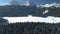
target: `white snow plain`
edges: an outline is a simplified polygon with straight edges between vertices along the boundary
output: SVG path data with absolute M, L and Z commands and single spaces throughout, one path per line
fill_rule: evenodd
M 39 17 L 28 15 L 30 16 L 24 17 L 3 17 L 3 19 L 7 19 L 9 22 L 10 23 L 22 22 L 40 22 L 51 23 L 59 23 L 60 21 L 60 17 L 54 17 L 50 16 L 44 17 Z

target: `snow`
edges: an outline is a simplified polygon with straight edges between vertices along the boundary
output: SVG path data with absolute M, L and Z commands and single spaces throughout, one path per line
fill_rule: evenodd
M 12 1 L 6 4 L 7 5 L 20 5 L 20 3 L 15 0 L 12 0 Z
M 42 7 L 47 7 L 47 8 L 52 6 L 57 7 L 59 7 L 60 9 L 60 4 L 56 3 L 50 3 L 52 4 L 48 4 L 42 5 L 43 4 L 37 5 L 35 6 L 40 7 L 38 6 Z
M 48 13 L 48 10 L 46 10 L 42 13 L 44 14 Z
M 28 6 L 30 5 L 29 1 L 27 1 L 24 3 L 19 5 L 23 5 Z
M 28 17 L 3 17 L 3 19 L 7 19 L 9 22 L 10 23 L 22 22 L 40 22 L 51 23 L 59 23 L 60 21 L 60 17 L 53 17 L 49 16 L 45 18 L 44 17 L 40 17 L 32 16 L 29 15 Z
M 24 3 L 20 3 L 14 0 L 13 1 L 6 3 L 4 3 L 4 5 L 21 5 L 30 6 L 31 5 L 29 1 L 27 1 Z M 60 8 L 60 4 L 56 3 L 53 3 L 49 4 L 43 4 L 45 5 L 40 4 L 36 4 L 36 6 L 37 8 L 42 7 L 49 7 L 53 6 L 58 7 Z M 2 5 L 3 5 L 3 4 L 2 4 Z
M 11 5 L 11 3 L 3 3 L 5 4 L 1 4 L 0 6 Z
M 46 7 L 51 7 L 52 5 L 53 4 L 49 5 L 51 4 L 46 4 L 41 6 Z
M 30 5 L 29 1 L 24 2 L 26 3 L 21 3 L 21 4 L 18 2 L 14 0 L 10 2 L 5 5 L 20 5 L 29 6 Z

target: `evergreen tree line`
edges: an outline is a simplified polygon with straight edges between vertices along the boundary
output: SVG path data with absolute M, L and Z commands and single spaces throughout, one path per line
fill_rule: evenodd
M 60 34 L 60 23 L 55 23 L 57 24 L 52 23 L 54 24 L 48 23 L 44 23 L 38 22 L 32 23 L 34 22 L 27 22 L 21 23 L 23 22 L 17 23 L 19 22 L 15 23 L 11 23 L 7 25 L 0 25 L 0 34 Z

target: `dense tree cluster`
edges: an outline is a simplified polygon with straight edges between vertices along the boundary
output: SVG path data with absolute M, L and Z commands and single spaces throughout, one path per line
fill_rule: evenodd
M 7 25 L 8 24 L 8 20 L 6 19 L 0 18 L 0 25 Z
M 42 23 L 38 22 L 36 23 L 30 22 L 32 23 L 26 22 L 28 23 L 24 22 L 25 23 L 19 22 L 21 23 L 16 23 L 5 25 L 7 26 L 1 25 L 0 26 L 0 34 L 60 34 L 60 23 L 54 24 L 46 23 Z

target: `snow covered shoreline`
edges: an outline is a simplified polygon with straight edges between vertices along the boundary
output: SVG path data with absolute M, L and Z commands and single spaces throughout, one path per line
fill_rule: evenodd
M 52 16 L 44 17 L 38 17 L 29 15 L 28 17 L 3 17 L 3 19 L 7 19 L 9 22 L 10 23 L 22 22 L 40 22 L 51 23 L 59 23 L 60 21 L 60 17 L 50 17 Z

